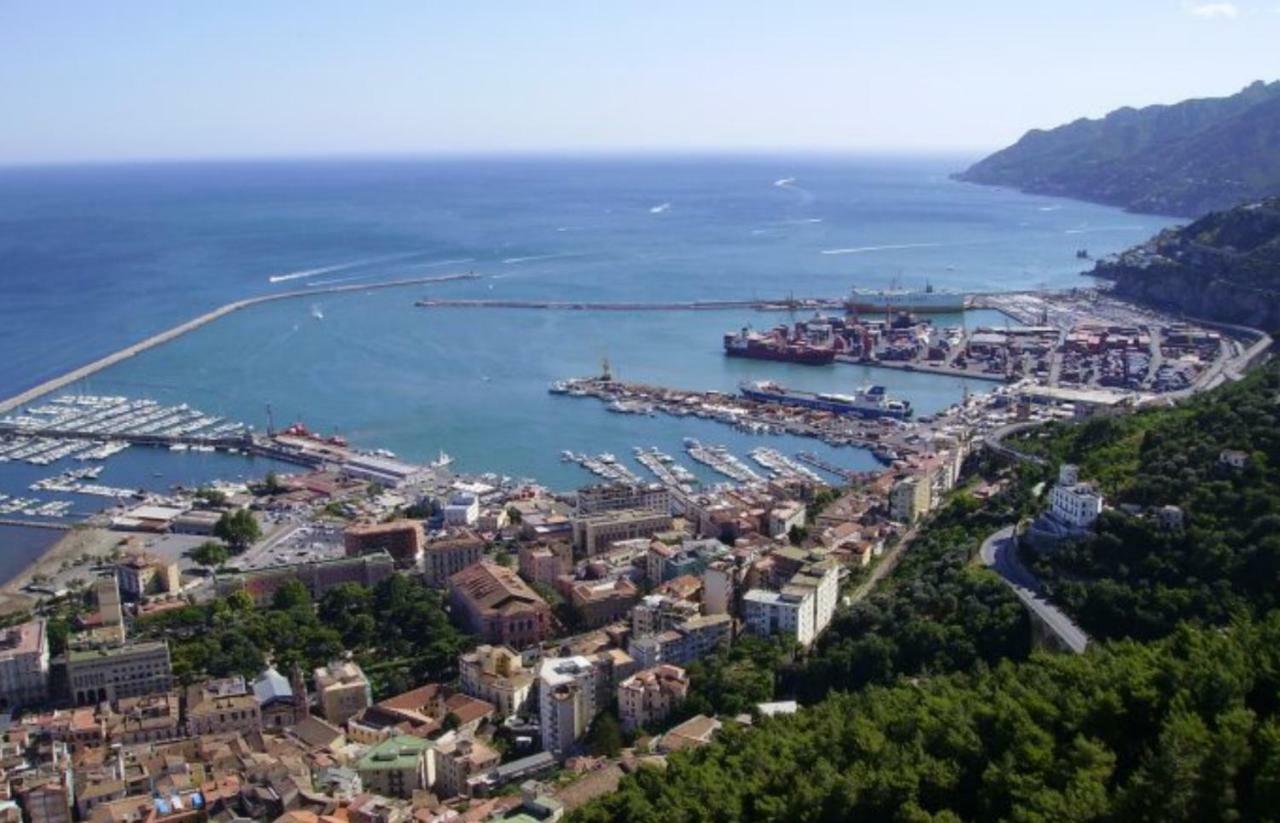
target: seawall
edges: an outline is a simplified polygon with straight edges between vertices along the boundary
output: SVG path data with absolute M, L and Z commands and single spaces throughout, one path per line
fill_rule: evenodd
M 46 381 L 0 401 L 0 414 L 5 414 L 33 400 L 105 369 L 135 355 L 173 340 L 231 313 L 265 303 L 319 295 L 384 289 L 479 278 L 476 274 L 454 274 L 400 279 L 370 283 L 350 284 L 308 289 L 303 289 L 264 295 L 233 301 Z

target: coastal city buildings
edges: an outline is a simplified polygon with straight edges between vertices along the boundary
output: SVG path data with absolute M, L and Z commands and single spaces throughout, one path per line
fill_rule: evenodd
M 572 547 L 567 543 L 554 542 L 550 543 L 522 543 L 518 557 L 520 575 L 532 583 L 553 586 L 558 578 L 571 572 L 573 567 Z
M 475 494 L 460 493 L 453 496 L 443 508 L 444 522 L 446 526 L 461 528 L 476 526 L 480 516 L 480 500 Z
M 890 499 L 890 515 L 894 520 L 907 524 L 914 524 L 928 512 L 931 502 L 931 486 L 926 477 L 918 475 L 911 475 L 898 480 L 893 486 Z
M 218 596 L 225 597 L 239 591 L 246 592 L 258 608 L 269 605 L 279 589 L 292 580 L 300 581 L 306 586 L 313 600 L 318 600 L 327 592 L 345 583 L 352 583 L 371 588 L 395 573 L 395 562 L 391 555 L 382 550 L 356 557 L 343 557 L 267 567 L 226 575 L 220 575 L 216 583 Z
M 612 579 L 600 581 L 584 581 L 573 584 L 570 590 L 570 602 L 583 626 L 587 628 L 596 628 L 623 618 L 627 615 L 639 596 L 639 589 L 627 577 L 622 576 Z
M 646 509 L 619 509 L 604 511 L 575 518 L 573 522 L 573 535 L 575 550 L 588 556 L 598 554 L 613 542 L 648 537 L 656 533 L 670 530 L 673 518 L 668 513 Z

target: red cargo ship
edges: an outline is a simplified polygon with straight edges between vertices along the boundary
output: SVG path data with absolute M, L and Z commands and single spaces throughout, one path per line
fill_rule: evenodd
M 834 361 L 836 350 L 833 346 L 816 346 L 804 340 L 790 340 L 786 334 L 787 328 L 783 326 L 766 333 L 759 333 L 745 328 L 736 333 L 727 333 L 724 337 L 724 348 L 726 356 L 794 363 L 806 365 L 827 365 Z

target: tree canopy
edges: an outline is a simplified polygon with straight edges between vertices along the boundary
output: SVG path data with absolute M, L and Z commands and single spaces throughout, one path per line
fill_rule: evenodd
M 261 537 L 261 528 L 251 511 L 243 508 L 223 513 L 214 527 L 214 535 L 225 541 L 231 548 L 234 553 L 241 553 Z
M 428 680 L 447 679 L 454 671 L 458 655 L 471 647 L 471 639 L 450 624 L 440 593 L 402 575 L 395 575 L 372 588 L 347 583 L 330 590 L 315 604 L 300 581 L 289 581 L 276 592 L 270 607 L 256 609 L 243 591 L 203 606 L 188 606 L 140 620 L 138 630 L 144 636 L 169 638 L 175 675 L 188 683 L 201 676 L 258 675 L 270 657 L 278 667 L 286 670 L 296 663 L 307 670 L 326 663 L 346 650 L 353 651 L 379 694 L 396 693 Z

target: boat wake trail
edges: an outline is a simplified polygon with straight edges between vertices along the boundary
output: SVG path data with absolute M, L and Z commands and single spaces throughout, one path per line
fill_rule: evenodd
M 649 209 L 650 214 L 663 214 L 671 209 L 671 202 L 664 202 Z
M 1100 232 L 1119 231 L 1139 231 L 1142 227 L 1130 225 L 1113 225 L 1111 226 L 1081 227 L 1064 230 L 1064 234 L 1071 235 Z
M 827 255 L 840 255 L 864 253 L 891 250 L 938 247 L 942 245 L 941 243 L 928 242 L 922 243 L 890 244 L 820 250 L 820 254 Z
M 305 284 L 308 288 L 313 287 L 325 286 L 367 279 L 380 276 L 383 272 L 372 272 L 364 274 L 316 281 L 310 281 Z M 473 262 L 475 258 L 458 258 L 415 265 L 413 269 L 426 269 L 449 265 Z
M 527 262 L 569 258 L 581 256 L 581 253 L 556 253 L 554 254 L 547 254 L 511 257 L 502 259 L 502 263 L 507 264 L 515 264 Z
M 799 205 L 806 206 L 814 202 L 816 196 L 810 191 L 796 184 L 796 177 L 784 177 L 774 181 L 772 186 L 790 192 L 798 196 L 799 200 Z
M 285 282 L 349 269 L 371 264 L 388 262 L 420 256 L 426 252 L 418 252 L 374 257 L 328 266 L 296 271 L 282 274 L 271 275 L 267 278 L 270 283 Z

